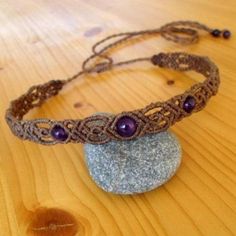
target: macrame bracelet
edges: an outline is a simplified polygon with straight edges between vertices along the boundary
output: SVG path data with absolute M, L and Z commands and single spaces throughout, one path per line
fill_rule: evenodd
M 114 63 L 112 58 L 107 55 L 108 50 L 128 40 L 143 35 L 150 35 L 159 34 L 169 40 L 179 43 L 186 44 L 195 42 L 199 39 L 198 30 L 202 30 L 211 34 L 215 37 L 219 37 L 222 34 L 224 38 L 230 38 L 230 33 L 227 29 L 223 33 L 219 30 L 214 30 L 197 22 L 183 21 L 169 23 L 158 29 L 135 32 L 131 32 L 111 35 L 95 44 L 92 48 L 93 53 L 89 58 L 84 61 L 81 71 L 70 78 L 66 80 L 53 80 L 41 85 L 33 86 L 24 94 L 17 99 L 11 102 L 10 107 L 6 112 L 6 120 L 13 133 L 21 139 L 33 141 L 41 144 L 48 145 L 59 143 L 79 142 L 83 143 L 102 144 L 114 140 L 128 140 L 148 134 L 160 132 L 166 130 L 176 122 L 194 113 L 203 109 L 210 97 L 216 94 L 220 83 L 219 72 L 217 66 L 211 61 L 207 57 L 203 57 L 180 52 L 168 53 L 160 53 L 151 57 L 140 58 Z M 42 105 L 48 98 L 55 96 L 68 83 L 80 76 L 92 73 L 99 73 L 123 65 L 133 63 L 139 61 L 150 61 L 153 65 L 180 71 L 188 71 L 193 70 L 203 75 L 206 79 L 202 82 L 194 85 L 182 94 L 175 96 L 164 102 L 158 102 L 152 103 L 145 107 L 137 110 L 123 112 L 113 115 L 98 114 L 82 119 L 68 119 L 60 121 L 49 119 L 45 119 L 23 120 L 23 116 L 33 108 Z M 99 58 L 105 61 L 87 67 L 88 63 L 95 58 Z M 114 38 L 120 38 L 99 50 L 98 46 Z

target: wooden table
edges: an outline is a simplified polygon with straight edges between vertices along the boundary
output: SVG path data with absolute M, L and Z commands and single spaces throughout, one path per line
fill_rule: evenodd
M 106 193 L 96 186 L 90 177 L 84 161 L 83 148 L 80 144 L 57 145 L 48 147 L 22 141 L 13 136 L 5 122 L 4 115 L 10 101 L 25 92 L 30 85 L 46 82 L 51 79 L 63 79 L 72 75 L 80 69 L 82 61 L 89 56 L 92 43 L 112 33 L 158 27 L 165 23 L 176 20 L 198 20 L 212 27 L 229 28 L 236 34 L 236 0 L 224 0 L 206 1 L 202 0 L 164 1 L 151 0 L 147 1 L 135 0 L 120 1 L 90 0 L 85 1 L 67 0 L 56 1 L 42 0 L 35 1 L 31 0 L 19 1 L 0 1 L 0 96 L 0 130 L 0 236 L 49 235 L 107 235 L 111 236 L 122 235 L 148 236 L 155 235 L 191 236 L 198 235 L 219 236 L 236 235 L 236 113 L 235 109 L 236 95 L 236 36 L 229 40 L 215 39 L 207 35 L 203 36 L 198 44 L 187 46 L 180 46 L 157 37 L 128 48 L 115 57 L 116 59 L 140 56 L 148 56 L 161 51 L 184 51 L 208 56 L 219 66 L 222 82 L 218 95 L 212 99 L 203 111 L 183 120 L 170 129 L 180 138 L 183 150 L 183 161 L 176 175 L 165 185 L 153 191 L 134 196 L 120 196 Z M 120 70 L 80 79 L 69 86 L 57 97 L 51 100 L 44 106 L 30 113 L 28 118 L 49 117 L 60 119 L 67 118 L 82 118 L 99 111 L 110 112 L 118 112 L 142 107 L 151 102 L 166 99 L 182 91 L 198 80 L 198 76 L 193 73 L 179 73 L 163 70 L 156 70 L 141 63 Z M 173 84 L 167 81 L 174 80 Z

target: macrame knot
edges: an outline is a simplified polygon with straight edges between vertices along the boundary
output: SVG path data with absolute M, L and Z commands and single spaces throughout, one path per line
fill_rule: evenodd
M 105 62 L 101 62 L 103 63 L 99 63 L 95 65 L 92 69 L 92 72 L 95 72 L 100 73 L 105 71 L 111 69 L 112 65 L 111 63 Z
M 162 58 L 163 59 L 165 55 L 164 53 L 158 53 L 160 54 L 153 55 L 151 59 L 151 61 L 153 64 L 154 65 L 158 65 L 159 67 L 163 67 L 164 65 Z
M 196 43 L 199 39 L 199 33 L 197 29 L 198 27 L 198 25 L 194 25 L 194 22 L 189 23 L 185 22 L 172 22 L 174 23 L 167 24 L 162 27 L 161 26 L 160 32 L 161 36 L 168 40 L 172 41 L 176 43 L 183 44 L 189 44 Z

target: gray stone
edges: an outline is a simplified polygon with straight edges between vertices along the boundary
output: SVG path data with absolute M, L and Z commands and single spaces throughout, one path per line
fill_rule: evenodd
M 100 145 L 88 144 L 84 144 L 85 158 L 90 174 L 97 185 L 106 191 L 118 194 L 132 194 L 145 192 L 154 189 L 168 181 L 176 172 L 181 162 L 181 147 L 175 135 L 169 131 L 159 133 L 150 135 L 149 135 L 130 141 L 112 141 L 108 143 Z

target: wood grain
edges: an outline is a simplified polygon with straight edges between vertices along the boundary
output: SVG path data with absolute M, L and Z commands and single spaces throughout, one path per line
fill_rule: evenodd
M 148 56 L 161 51 L 184 51 L 209 56 L 219 66 L 222 80 L 219 94 L 211 100 L 205 110 L 186 119 L 171 128 L 180 139 L 183 149 L 183 162 L 178 172 L 168 183 L 156 190 L 135 196 L 118 196 L 106 193 L 97 187 L 89 176 L 84 160 L 82 144 L 59 145 L 51 147 L 47 147 L 19 140 L 11 134 L 4 120 L 4 113 L 10 101 L 25 92 L 30 85 L 41 83 L 54 78 L 61 79 L 71 76 L 79 70 L 82 62 L 90 53 L 90 48 L 94 42 L 109 34 L 129 30 L 137 30 L 157 27 L 170 21 L 184 19 L 201 21 L 212 27 L 227 28 L 236 33 L 236 1 L 171 0 L 163 1 L 151 0 L 147 1 L 139 0 L 116 1 L 95 0 L 60 0 L 17 1 L 9 0 L 0 2 L 0 95 L 0 131 L 0 235 L 8 236 L 41 235 L 76 235 L 89 235 L 107 235 L 111 236 L 126 235 L 150 235 L 171 236 L 196 235 L 215 236 L 236 235 L 236 109 L 236 72 L 235 68 L 236 56 L 236 36 L 227 41 L 206 36 L 196 45 L 180 46 L 157 37 L 122 50 L 115 58 L 128 58 L 138 56 Z M 193 73 L 178 73 L 152 68 L 142 64 L 103 74 L 98 77 L 92 76 L 74 82 L 57 97 L 51 100 L 41 108 L 30 113 L 29 117 L 75 118 L 84 117 L 98 111 L 117 112 L 141 107 L 152 101 L 166 99 L 182 91 L 201 78 Z M 34 220 L 43 222 L 35 231 Z M 40 215 L 43 210 L 45 219 Z

